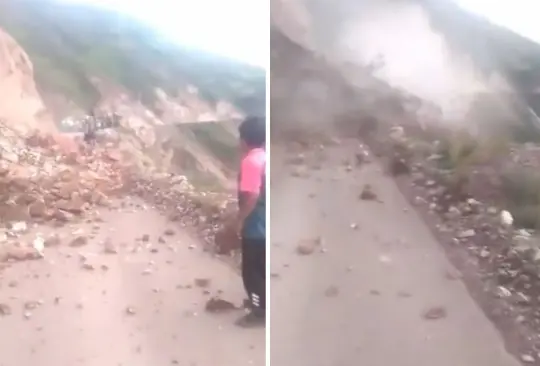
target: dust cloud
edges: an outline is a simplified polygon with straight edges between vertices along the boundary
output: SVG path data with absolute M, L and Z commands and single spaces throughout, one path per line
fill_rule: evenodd
M 483 122 L 495 123 L 494 119 L 507 121 L 515 118 L 511 100 L 512 90 L 509 84 L 501 74 L 492 72 L 488 75 L 478 68 L 468 55 L 451 47 L 443 35 L 432 28 L 429 15 L 420 4 L 410 1 L 365 1 L 355 2 L 350 0 L 333 2 L 315 1 L 306 6 L 311 15 L 310 33 L 319 40 L 310 47 L 324 55 L 347 81 L 359 89 L 366 90 L 366 72 L 395 89 L 417 98 L 413 108 L 423 121 L 444 121 L 449 124 L 467 124 L 471 118 Z M 303 115 L 301 119 L 327 120 L 354 106 L 345 106 L 343 101 L 335 101 L 338 97 L 332 87 L 322 86 L 321 76 L 306 78 L 305 73 L 302 82 L 294 84 L 295 99 L 304 104 L 306 95 L 312 101 L 309 113 L 311 117 Z M 280 82 L 272 75 L 272 90 L 276 84 L 276 93 L 293 93 L 284 84 L 291 85 L 290 78 Z M 333 7 L 331 14 L 329 6 Z

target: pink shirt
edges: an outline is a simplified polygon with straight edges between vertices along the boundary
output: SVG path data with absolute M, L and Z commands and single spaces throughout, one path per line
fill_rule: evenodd
M 262 188 L 266 164 L 266 156 L 265 149 L 261 148 L 256 148 L 249 151 L 243 158 L 241 162 L 241 168 L 240 166 L 241 173 L 240 175 L 241 179 L 239 183 L 239 192 L 245 192 L 259 194 Z

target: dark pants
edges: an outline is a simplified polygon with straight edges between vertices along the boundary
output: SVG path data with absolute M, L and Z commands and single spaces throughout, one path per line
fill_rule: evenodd
M 244 286 L 252 305 L 252 308 L 260 311 L 264 313 L 266 306 L 266 298 L 265 294 L 266 286 L 266 239 L 258 239 L 242 238 L 242 275 Z
M 96 138 L 96 133 L 92 131 L 93 132 L 88 132 L 84 133 L 84 141 L 89 144 L 93 144 L 95 142 Z

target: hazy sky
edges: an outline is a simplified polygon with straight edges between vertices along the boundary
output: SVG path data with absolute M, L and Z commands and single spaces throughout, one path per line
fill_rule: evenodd
M 492 22 L 510 29 L 517 33 L 540 44 L 540 23 L 538 19 L 536 0 L 457 0 L 455 1 L 464 8 L 487 18 Z
M 266 67 L 269 57 L 269 0 L 100 0 L 64 0 L 62 1 L 91 3 L 124 12 L 143 20 L 178 42 L 247 62 L 254 65 Z
M 143 20 L 179 42 L 260 66 L 267 66 L 269 55 L 269 0 L 102 0 L 63 0 L 63 1 L 92 3 L 125 12 Z M 536 20 L 537 14 L 534 10 L 534 0 L 454 0 L 464 8 L 484 16 L 493 22 L 511 29 L 525 37 L 540 43 L 540 23 Z

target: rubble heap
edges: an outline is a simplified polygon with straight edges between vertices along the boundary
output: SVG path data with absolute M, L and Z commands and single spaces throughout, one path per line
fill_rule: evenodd
M 97 208 L 110 206 L 115 199 L 127 194 L 139 196 L 168 214 L 169 218 L 183 226 L 196 228 L 198 233 L 207 245 L 207 249 L 211 249 L 215 233 L 220 227 L 224 213 L 232 199 L 228 194 L 196 191 L 184 176 L 158 172 L 154 169 L 143 169 L 132 156 L 120 150 L 117 143 L 104 141 L 86 152 L 83 143 L 72 138 L 36 131 L 23 135 L 0 122 L 0 219 L 4 225 L 3 233 L 10 233 L 34 224 L 47 224 L 57 227 L 80 220 L 96 219 Z M 32 249 L 31 257 L 36 257 L 39 253 Z M 4 236 L 2 241 L 6 242 L 10 235 Z

